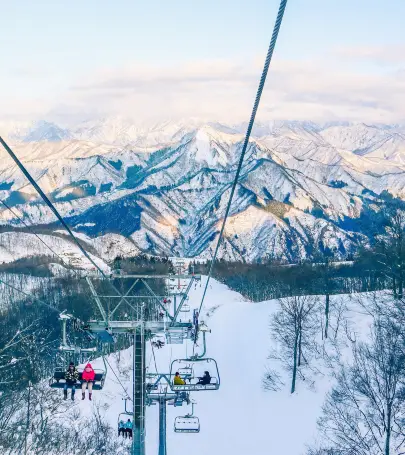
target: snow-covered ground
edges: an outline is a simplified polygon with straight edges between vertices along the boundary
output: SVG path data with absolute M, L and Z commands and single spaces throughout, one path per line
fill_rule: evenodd
M 300 455 L 305 453 L 306 445 L 313 443 L 317 433 L 316 425 L 326 393 L 331 388 L 332 380 L 328 374 L 319 374 L 312 389 L 299 381 L 296 394 L 290 394 L 288 377 L 283 372 L 286 385 L 278 392 L 265 391 L 262 384 L 264 374 L 270 363 L 268 357 L 270 349 L 275 347 L 271 340 L 269 325 L 270 317 L 279 307 L 276 301 L 253 303 L 212 279 L 206 298 L 204 311 L 201 317 L 212 328 L 212 333 L 207 335 L 208 343 L 207 355 L 216 359 L 220 370 L 221 388 L 217 391 L 196 392 L 191 397 L 196 400 L 195 413 L 200 419 L 201 429 L 200 434 L 177 434 L 173 432 L 173 423 L 176 416 L 187 414 L 192 409 L 186 406 L 178 407 L 168 406 L 168 453 L 191 453 L 195 455 L 218 454 L 251 455 L 267 455 L 271 454 Z M 108 372 L 104 390 L 94 393 L 94 401 L 75 402 L 74 410 L 80 409 L 81 416 L 90 416 L 95 406 L 99 405 L 111 425 L 116 426 L 119 413 L 123 411 L 125 393 L 112 371 Z M 121 382 L 131 396 L 131 348 L 118 354 L 110 355 L 109 360 Z M 183 358 L 191 353 L 192 345 L 167 345 L 161 350 L 155 350 L 159 372 L 170 372 L 170 359 Z M 152 406 L 146 410 L 147 455 L 157 454 L 158 445 L 158 406 Z M 351 312 L 352 329 L 360 334 L 368 333 L 368 318 L 364 314 Z M 190 303 L 193 308 L 199 305 L 203 287 L 198 286 L 190 294 Z M 148 371 L 155 372 L 152 356 L 149 350 L 147 356 Z M 349 296 L 333 296 L 332 303 L 343 300 L 352 301 Z M 98 367 L 104 366 L 101 359 L 92 364 Z

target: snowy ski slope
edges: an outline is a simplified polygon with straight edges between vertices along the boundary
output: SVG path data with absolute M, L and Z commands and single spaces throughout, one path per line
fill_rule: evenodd
M 168 405 L 167 427 L 168 453 L 189 453 L 195 455 L 218 454 L 246 455 L 300 455 L 305 453 L 306 444 L 312 443 L 316 437 L 316 424 L 326 392 L 331 388 L 331 379 L 326 373 L 317 376 L 314 390 L 310 390 L 301 381 L 297 386 L 297 392 L 291 396 L 289 392 L 289 379 L 283 372 L 286 385 L 279 393 L 264 391 L 262 385 L 263 376 L 269 363 L 268 356 L 271 345 L 269 322 L 270 316 L 277 308 L 277 301 L 254 303 L 247 301 L 239 294 L 212 279 L 206 299 L 205 309 L 201 319 L 205 319 L 212 331 L 208 336 L 208 354 L 217 360 L 221 376 L 221 387 L 219 391 L 198 392 L 191 395 L 197 402 L 194 413 L 200 417 L 201 429 L 200 434 L 174 434 L 173 423 L 176 416 L 187 414 L 192 408 L 186 406 L 174 408 Z M 117 426 L 118 414 L 124 410 L 124 390 L 110 370 L 103 391 L 94 393 L 93 402 L 81 401 L 74 406 L 75 410 L 80 409 L 82 416 L 90 416 L 94 406 L 99 405 L 112 426 Z M 119 363 L 116 354 L 110 356 L 109 360 L 121 382 L 131 395 L 131 348 L 120 353 Z M 157 454 L 158 444 L 158 406 L 153 406 L 146 410 L 147 432 L 147 455 Z M 166 345 L 163 349 L 155 351 L 159 371 L 169 371 L 170 359 L 182 358 L 186 353 L 186 345 Z M 368 320 L 365 315 L 353 312 L 351 318 L 355 332 L 368 333 Z M 203 287 L 198 286 L 190 295 L 191 306 L 198 307 Z M 150 373 L 155 371 L 152 355 L 148 348 L 147 363 Z M 351 299 L 347 296 L 332 297 L 332 306 L 335 299 Z M 101 359 L 93 364 L 102 367 Z M 190 344 L 187 353 L 192 353 Z

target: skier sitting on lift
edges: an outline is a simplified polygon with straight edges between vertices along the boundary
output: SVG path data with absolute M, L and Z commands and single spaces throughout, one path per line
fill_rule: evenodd
M 203 377 L 200 377 L 198 378 L 199 380 L 197 384 L 198 385 L 205 385 L 210 384 L 211 380 L 211 377 L 209 372 L 207 371 L 205 371 Z
M 82 400 L 86 399 L 85 398 L 85 394 L 86 386 L 88 387 L 89 393 L 89 399 L 91 402 L 92 398 L 92 392 L 93 384 L 95 377 L 95 372 L 90 363 L 88 363 L 85 368 L 82 374 Z
M 121 420 L 118 425 L 118 436 L 122 435 L 124 438 L 125 430 L 126 432 L 125 424 L 123 420 Z
M 181 377 L 179 373 L 180 372 L 176 372 L 175 374 L 174 381 L 173 380 L 174 385 L 185 385 L 185 382 Z
M 67 398 L 67 391 L 69 387 L 72 389 L 71 396 L 72 401 L 74 401 L 75 389 L 76 384 L 79 377 L 79 374 L 73 362 L 70 362 L 69 366 L 66 372 L 65 373 L 65 382 L 66 380 L 64 387 L 64 400 L 68 399 Z
M 128 420 L 125 424 L 125 430 L 126 434 L 125 437 L 127 437 L 132 438 L 132 434 L 133 424 L 129 418 Z

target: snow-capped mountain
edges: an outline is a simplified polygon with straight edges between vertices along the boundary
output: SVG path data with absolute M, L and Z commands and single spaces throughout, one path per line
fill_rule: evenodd
M 114 118 L 82 123 L 68 130 L 47 122 L 32 123 L 29 127 L 5 130 L 5 135 L 17 154 L 72 227 L 86 236 L 89 246 L 102 236 L 105 247 L 93 250 L 106 260 L 112 259 L 104 256 L 111 238 L 127 251 L 129 244 L 133 250 L 156 254 L 210 257 L 220 228 L 242 146 L 246 125 L 227 125 L 199 120 L 166 122 L 151 126 L 139 125 L 127 119 Z M 329 247 L 340 258 L 355 250 L 359 242 L 367 241 L 366 233 L 357 222 L 374 207 L 379 195 L 386 190 L 399 199 L 405 198 L 405 127 L 349 123 L 318 125 L 308 122 L 257 122 L 248 148 L 240 180 L 236 191 L 221 253 L 223 257 L 253 261 L 269 257 L 292 261 L 310 256 L 314 250 Z M 5 150 L 1 164 L 0 198 L 10 205 L 19 218 L 5 208 L 0 214 L 0 222 L 10 230 L 22 227 L 19 217 L 29 224 L 45 226 L 48 232 L 59 228 L 48 208 L 44 206 L 20 172 L 7 157 Z

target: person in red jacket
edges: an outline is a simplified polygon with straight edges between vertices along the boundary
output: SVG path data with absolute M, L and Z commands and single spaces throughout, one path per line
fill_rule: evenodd
M 92 392 L 93 384 L 95 377 L 95 372 L 90 363 L 88 363 L 85 368 L 82 374 L 82 400 L 86 399 L 85 398 L 85 393 L 86 387 L 88 387 L 89 393 L 89 399 L 91 402 L 92 398 Z

